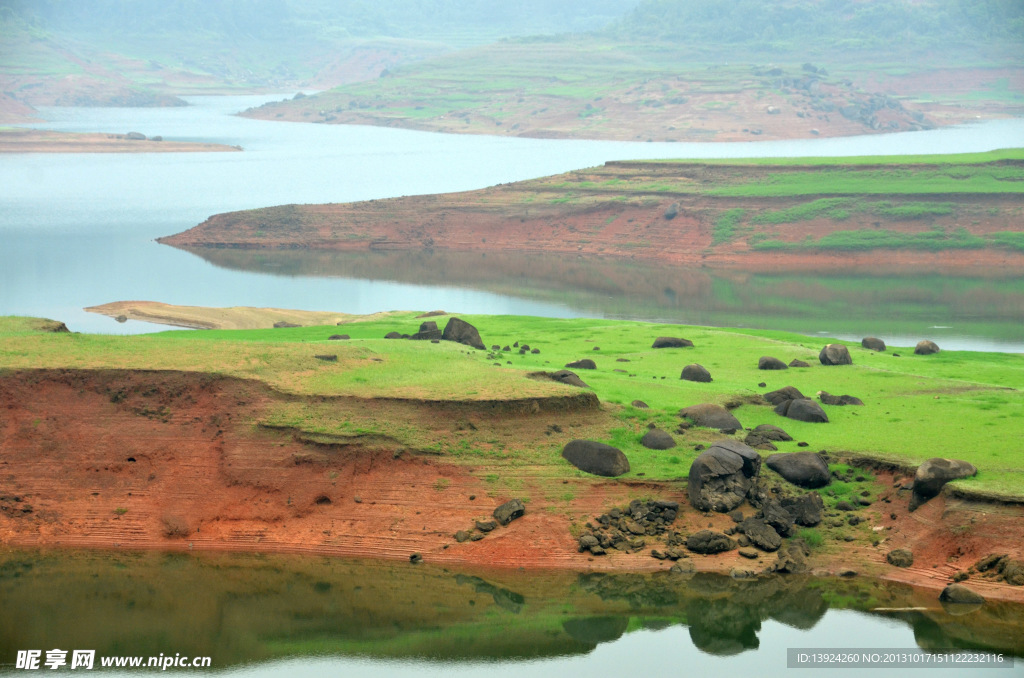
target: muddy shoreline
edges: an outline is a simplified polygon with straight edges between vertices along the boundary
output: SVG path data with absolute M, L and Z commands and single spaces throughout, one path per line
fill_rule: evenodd
M 649 550 L 596 557 L 580 552 L 571 527 L 641 496 L 676 501 L 683 507 L 673 527 L 686 534 L 710 527 L 722 531 L 735 524 L 728 515 L 700 513 L 689 506 L 683 482 L 561 478 L 555 469 L 522 470 L 519 493 L 530 497 L 527 514 L 477 541 L 458 543 L 452 535 L 488 518 L 495 507 L 514 496 L 489 484 L 488 474 L 502 470 L 483 461 L 469 464 L 403 448 L 375 436 L 326 441 L 285 429 L 275 430 L 257 425 L 259 414 L 283 396 L 258 383 L 197 373 L 114 370 L 25 370 L 0 372 L 0 405 L 6 412 L 0 444 L 6 481 L 0 517 L 0 543 L 6 547 L 285 553 L 406 561 L 417 552 L 427 563 L 537 570 L 651 572 L 668 569 L 673 562 L 652 558 Z M 860 511 L 875 537 L 811 551 L 809 572 L 833 576 L 845 571 L 938 590 L 990 552 L 1024 556 L 1024 505 L 969 501 L 945 493 L 911 514 L 897 482 L 907 480 L 905 473 L 888 471 L 876 476 L 885 498 Z M 466 408 L 439 408 L 425 402 L 342 399 L 331 406 L 367 408 L 420 425 L 451 425 L 472 415 Z M 700 572 L 762 571 L 775 563 L 774 553 L 761 553 L 752 562 L 732 551 L 712 556 L 689 554 L 679 564 Z M 479 424 L 528 430 L 548 425 L 549 416 L 522 408 L 488 409 L 487 417 L 470 417 Z M 972 574 L 966 584 L 987 598 L 1024 602 L 1024 589 Z M 567 427 L 607 417 L 605 404 L 598 408 L 574 407 L 558 415 Z M 900 569 L 886 564 L 886 553 L 895 548 L 913 548 L 914 566 Z

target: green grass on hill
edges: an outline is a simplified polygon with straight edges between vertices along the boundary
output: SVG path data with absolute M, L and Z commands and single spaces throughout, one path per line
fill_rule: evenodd
M 1013 443 L 1024 435 L 1024 355 L 944 351 L 932 356 L 914 356 L 912 348 L 892 348 L 879 354 L 849 343 L 853 366 L 825 367 L 816 358 L 826 340 L 776 331 L 697 327 L 592 319 L 558 319 L 509 316 L 460 316 L 477 326 L 486 345 L 526 343 L 541 353 L 475 351 L 456 344 L 382 339 L 387 331 L 415 332 L 420 322 L 412 315 L 346 325 L 350 341 L 327 341 L 338 327 L 219 331 L 175 331 L 132 337 L 39 333 L 39 320 L 17 318 L 0 319 L 0 370 L 20 368 L 109 368 L 194 370 L 261 380 L 276 388 L 299 393 L 405 397 L 430 399 L 507 398 L 578 392 L 569 386 L 526 379 L 525 372 L 558 369 L 578 358 L 592 358 L 597 370 L 576 370 L 614 417 L 603 439 L 622 448 L 632 462 L 631 475 L 663 480 L 683 477 L 711 433 L 692 430 L 678 437 L 677 449 L 654 452 L 638 444 L 649 422 L 671 431 L 679 424 L 678 409 L 701 402 L 729 404 L 745 428 L 767 423 L 783 426 L 796 440 L 780 444 L 780 452 L 797 451 L 797 440 L 839 456 L 867 456 L 913 466 L 935 456 L 964 458 L 979 467 L 979 476 L 961 482 L 966 487 L 995 495 L 1024 496 L 1024 455 Z M 818 391 L 858 396 L 865 407 L 824 406 L 831 423 L 809 424 L 778 417 L 770 407 L 754 404 L 757 395 L 791 384 L 812 399 Z M 345 433 L 353 424 L 293 411 L 280 417 L 322 433 Z M 535 450 L 514 450 L 514 464 L 557 464 L 557 450 L 550 446 Z M 756 364 L 762 355 L 811 363 L 812 367 L 760 372 Z M 714 377 L 709 385 L 682 381 L 679 372 L 688 363 L 701 363 Z M 656 336 L 682 336 L 694 342 L 694 348 L 653 350 L 649 347 Z M 403 430 L 389 422 L 376 422 L 377 432 L 426 440 L 422 432 Z M 486 453 L 486 449 L 467 439 L 461 448 L 440 446 L 439 451 Z M 321 353 L 337 354 L 338 362 L 323 362 L 312 357 Z M 633 408 L 632 401 L 645 400 L 650 409 Z

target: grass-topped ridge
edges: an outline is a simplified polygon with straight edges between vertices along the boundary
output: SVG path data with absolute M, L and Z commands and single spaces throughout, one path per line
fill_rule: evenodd
M 649 423 L 674 432 L 680 408 L 707 401 L 728 405 L 746 429 L 766 422 L 784 427 L 796 441 L 780 444 L 780 451 L 797 451 L 798 440 L 837 456 L 867 457 L 912 466 L 934 456 L 964 458 L 979 467 L 979 477 L 960 482 L 963 488 L 1000 496 L 1024 496 L 1024 459 L 1006 443 L 1024 435 L 1024 355 L 943 351 L 933 356 L 916 356 L 907 347 L 876 353 L 849 342 L 853 366 L 827 367 L 818 364 L 817 353 L 828 340 L 775 331 L 697 327 L 592 319 L 555 319 L 509 316 L 459 316 L 477 326 L 485 343 L 513 349 L 477 351 L 454 343 L 382 339 L 388 331 L 414 332 L 420 322 L 413 313 L 347 325 L 348 341 L 328 341 L 335 326 L 256 330 L 175 331 L 128 337 L 41 332 L 38 319 L 0 319 L 0 370 L 42 369 L 181 369 L 254 379 L 295 394 L 360 396 L 415 401 L 509 399 L 579 394 L 575 387 L 527 378 L 529 372 L 558 369 L 579 358 L 593 358 L 598 369 L 576 371 L 601 401 L 605 419 L 591 421 L 584 435 L 620 446 L 630 459 L 633 477 L 668 480 L 683 477 L 701 446 L 721 434 L 696 428 L 676 436 L 679 447 L 667 452 L 650 451 L 638 444 Z M 262 423 L 325 436 L 359 433 L 398 440 L 410 447 L 469 461 L 496 455 L 517 468 L 560 468 L 558 441 L 541 435 L 525 446 L 494 436 L 484 420 L 444 434 L 365 413 L 341 417 L 325 399 L 297 399 L 279 405 Z M 866 406 L 825 406 L 831 423 L 813 424 L 784 419 L 759 402 L 759 394 L 791 384 L 813 399 L 818 391 L 858 396 Z M 774 372 L 756 369 L 762 355 L 806 361 L 813 366 Z M 680 380 L 681 368 L 697 362 L 710 370 L 714 382 L 702 384 Z M 692 349 L 651 349 L 656 336 L 682 336 L 694 342 Z M 534 424 L 527 413 L 520 428 L 558 424 L 558 414 L 546 410 Z M 540 352 L 520 354 L 513 343 L 526 343 Z M 337 354 L 336 363 L 315 359 L 314 354 Z M 636 399 L 649 404 L 648 410 L 631 406 Z

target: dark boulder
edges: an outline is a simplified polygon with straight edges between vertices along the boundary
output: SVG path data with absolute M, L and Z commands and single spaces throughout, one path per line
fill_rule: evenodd
M 707 383 L 711 382 L 712 378 L 709 371 L 699 364 L 692 364 L 684 367 L 681 374 L 681 379 L 694 382 Z
M 327 339 L 330 340 L 349 340 L 350 336 L 346 334 L 340 334 L 342 335 L 335 334 L 337 335 L 332 335 Z
M 843 406 L 850 405 L 862 406 L 864 405 L 863 401 L 856 397 L 847 395 L 836 396 L 824 391 L 818 393 L 819 398 L 823 404 Z
M 482 341 L 478 331 L 474 326 L 456 317 L 450 317 L 442 333 L 442 339 L 459 343 L 481 350 L 485 349 L 485 345 Z
M 569 370 L 560 370 L 553 372 L 547 372 L 543 371 L 528 373 L 527 377 L 534 379 L 549 379 L 561 383 L 582 388 L 586 388 L 589 386 L 584 382 L 573 372 Z
M 609 445 L 594 441 L 577 439 L 569 442 L 563 449 L 562 457 L 575 467 L 585 472 L 606 477 L 617 477 L 630 471 L 630 465 L 628 460 L 621 450 Z
M 866 337 L 862 339 L 861 345 L 863 348 L 875 351 L 886 351 L 886 343 L 880 339 L 873 337 Z
M 888 563 L 894 566 L 903 568 L 910 567 L 914 563 L 913 553 L 908 549 L 894 549 L 887 554 L 886 557 Z
M 765 460 L 765 464 L 789 482 L 798 486 L 810 489 L 820 488 L 829 484 L 831 478 L 828 466 L 818 454 L 807 452 L 795 452 L 793 453 L 771 455 Z
M 914 510 L 932 498 L 938 495 L 944 485 L 952 480 L 970 477 L 976 475 L 977 468 L 968 462 L 961 460 L 938 458 L 932 458 L 921 464 L 916 471 L 910 503 L 910 511 Z
M 761 510 L 761 516 L 763 521 L 770 526 L 778 533 L 780 537 L 788 537 L 793 535 L 794 531 L 794 517 L 788 510 L 782 506 L 780 502 L 774 499 L 771 499 L 763 503 Z
M 808 399 L 798 399 L 794 400 L 785 401 L 774 408 L 775 413 L 795 420 L 813 423 L 827 423 L 829 420 L 827 415 L 818 403 Z
M 787 364 L 777 358 L 769 356 L 762 356 L 758 362 L 758 370 L 783 370 L 788 369 Z
M 672 220 L 678 215 L 680 206 L 678 202 L 674 202 L 667 208 L 663 215 L 664 219 L 668 220 Z
M 647 409 L 650 407 L 643 401 L 639 400 L 635 400 L 631 402 L 632 406 L 639 409 Z
M 822 365 L 849 365 L 853 363 L 848 349 L 845 345 L 837 344 L 828 344 L 823 348 L 819 354 L 819 360 Z
M 568 368 L 583 369 L 596 369 L 596 364 L 593 360 L 589 359 L 581 359 L 567 364 L 564 366 Z
M 652 428 L 641 438 L 641 445 L 649 449 L 656 450 L 664 450 L 676 447 L 676 442 L 669 433 L 657 428 Z
M 950 584 L 941 592 L 939 598 L 940 602 L 959 604 L 983 604 L 985 601 L 983 597 L 970 589 L 960 584 Z
M 782 540 L 777 531 L 762 520 L 752 517 L 746 519 L 737 525 L 737 529 L 747 536 L 751 543 L 756 547 L 764 551 L 773 552 L 779 549 L 782 544 Z
M 806 368 L 810 367 L 810 364 L 804 361 L 797 359 L 793 359 L 788 365 L 789 367 L 796 368 Z
M 438 329 L 437 325 L 435 321 L 426 321 L 421 324 L 418 332 L 410 336 L 410 339 L 417 340 L 425 340 L 442 339 L 442 331 Z
M 817 492 L 810 492 L 799 497 L 789 497 L 781 499 L 780 503 L 793 517 L 795 524 L 810 527 L 817 525 L 821 522 L 824 509 L 823 500 Z
M 686 548 L 689 550 L 699 554 L 713 554 L 728 551 L 736 548 L 736 542 L 723 533 L 705 529 L 691 535 L 686 539 Z
M 791 436 L 782 429 L 776 426 L 768 424 L 762 424 L 754 428 L 750 433 L 758 435 L 768 440 L 785 442 L 794 440 Z
M 732 440 L 722 440 L 711 446 L 695 459 L 690 468 L 688 476 L 688 494 L 691 504 L 699 510 L 711 510 L 724 513 L 734 510 L 745 500 L 753 482 L 760 472 L 761 459 L 757 452 L 745 444 Z
M 394 331 L 387 333 L 384 338 L 387 339 L 398 339 L 402 338 L 402 334 L 398 332 Z
M 671 337 L 659 337 L 652 343 L 652 348 L 656 349 L 665 348 L 693 347 L 692 341 L 683 338 Z
M 524 503 L 519 499 L 514 499 L 502 504 L 493 511 L 492 515 L 498 523 L 504 526 L 508 525 L 511 521 L 524 515 L 526 510 Z
M 792 400 L 802 399 L 807 398 L 799 390 L 791 386 L 787 386 L 780 389 L 762 395 L 771 405 L 776 406 L 784 402 Z
M 938 353 L 940 349 L 937 344 L 929 340 L 921 340 L 916 346 L 914 352 L 917 355 L 928 355 Z
M 735 416 L 725 408 L 719 405 L 708 403 L 704 403 L 681 409 L 679 414 L 692 422 L 696 426 L 718 429 L 724 431 L 735 431 L 743 427 Z
M 331 362 L 335 362 L 338 360 L 338 356 L 335 354 L 315 354 L 314 358 L 322 361 Z
M 770 568 L 773 572 L 785 574 L 798 574 L 807 572 L 809 568 L 807 558 L 810 552 L 805 542 L 799 538 L 786 543 L 778 550 L 776 563 Z

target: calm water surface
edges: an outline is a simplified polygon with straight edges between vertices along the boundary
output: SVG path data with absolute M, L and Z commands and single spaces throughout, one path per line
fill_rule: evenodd
M 786 648 L 889 648 L 937 650 L 984 648 L 1017 658 L 1014 668 L 943 671 L 944 675 L 1020 676 L 1024 671 L 1024 608 L 990 602 L 980 609 L 948 611 L 936 602 L 936 593 L 884 582 L 791 576 L 744 580 L 709 574 L 629 574 L 525 573 L 513 571 L 456 572 L 426 564 L 374 563 L 310 557 L 108 553 L 14 553 L 0 554 L 0 587 L 5 613 L 0 620 L 0 657 L 13 657 L 18 649 L 95 649 L 98 656 L 210 656 L 214 672 L 243 676 L 520 676 L 525 677 L 615 675 L 786 675 Z M 872 669 L 870 675 L 895 676 L 903 672 Z M 0 674 L 17 675 L 9 664 L 0 668 Z
M 918 305 L 921 283 L 895 280 L 895 300 L 906 299 L 906 313 L 877 312 L 852 298 L 839 308 L 783 292 L 764 276 L 744 282 L 734 276 L 674 270 L 656 296 L 642 301 L 601 284 L 579 284 L 571 277 L 508 286 L 483 265 L 484 274 L 452 283 L 435 274 L 413 279 L 385 263 L 353 273 L 343 255 L 330 262 L 320 253 L 292 256 L 285 267 L 264 261 L 224 261 L 223 252 L 192 254 L 154 243 L 154 238 L 188 229 L 214 213 L 279 204 L 337 202 L 471 189 L 581 168 L 623 158 L 786 156 L 961 152 L 1024 145 L 1024 120 L 1005 120 L 954 129 L 839 139 L 715 144 L 566 141 L 448 135 L 369 127 L 316 125 L 247 120 L 231 114 L 274 97 L 209 97 L 192 99 L 193 107 L 169 109 L 44 109 L 45 128 L 69 131 L 140 132 L 165 138 L 225 143 L 245 147 L 244 153 L 5 155 L 0 164 L 0 313 L 49 316 L 65 321 L 73 330 L 118 333 L 153 331 L 160 327 L 133 321 L 120 326 L 110 319 L 85 313 L 82 307 L 120 300 L 143 299 L 190 305 L 286 307 L 363 313 L 400 308 L 573 317 L 578 315 L 620 317 L 697 324 L 740 324 L 855 338 L 871 333 L 899 346 L 929 335 L 947 348 L 1024 351 L 1024 337 L 1019 329 L 1024 319 L 1024 278 L 1001 279 L 996 286 L 1001 305 L 995 313 L 983 303 L 953 299 L 952 304 L 971 313 L 951 312 L 948 297 Z M 710 279 L 709 295 L 688 295 L 683 281 L 698 274 Z M 655 285 L 666 272 L 655 270 L 637 283 L 641 288 Z M 977 288 L 976 280 L 966 279 L 949 283 L 947 289 Z M 530 258 L 511 264 L 528 271 Z M 806 277 L 817 285 L 822 276 Z

